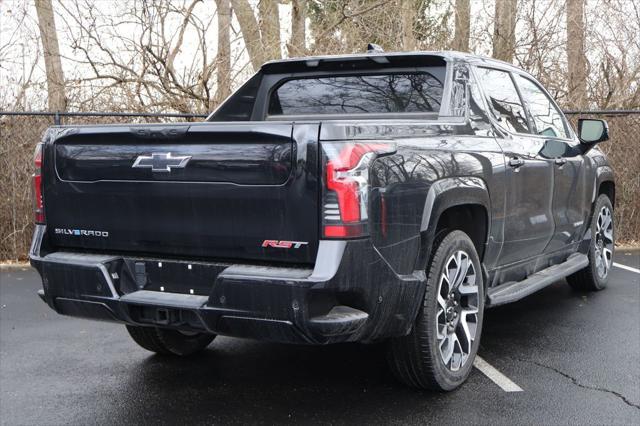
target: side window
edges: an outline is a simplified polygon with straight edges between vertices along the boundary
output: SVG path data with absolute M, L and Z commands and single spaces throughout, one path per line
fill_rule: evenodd
M 530 133 L 527 117 L 518 93 L 508 72 L 493 69 L 483 68 L 477 68 L 479 78 L 484 88 L 492 114 L 502 127 L 512 132 L 519 133 Z
M 566 124 L 561 113 L 541 88 L 534 82 L 527 78 L 517 75 L 516 80 L 527 107 L 535 125 L 535 133 L 541 135 L 550 137 L 567 138 Z

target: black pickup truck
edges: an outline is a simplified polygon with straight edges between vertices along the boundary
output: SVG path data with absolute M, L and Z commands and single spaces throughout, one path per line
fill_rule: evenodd
M 613 209 L 615 190 L 613 171 L 596 144 L 609 138 L 606 122 L 581 119 L 576 134 L 549 94 L 528 73 L 500 61 L 453 52 L 389 53 L 377 52 L 359 55 L 298 58 L 267 63 L 203 122 L 148 125 L 53 126 L 36 149 L 34 182 L 36 227 L 29 258 L 44 280 L 40 297 L 59 314 L 124 323 L 133 339 L 148 350 L 167 355 L 187 355 L 205 348 L 217 334 L 291 343 L 383 342 L 388 346 L 389 366 L 400 380 L 414 387 L 450 390 L 460 385 L 469 374 L 479 345 L 484 309 L 522 298 L 564 277 L 576 290 L 599 290 L 606 286 L 614 249 Z

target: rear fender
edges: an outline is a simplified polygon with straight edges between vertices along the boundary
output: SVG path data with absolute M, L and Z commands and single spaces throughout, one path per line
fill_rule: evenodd
M 433 183 L 428 192 L 425 202 L 420 229 L 421 239 L 421 249 L 416 262 L 415 270 L 425 270 L 430 256 L 433 243 L 436 237 L 435 232 L 439 219 L 443 212 L 452 207 L 464 205 L 479 205 L 485 208 L 489 216 L 490 212 L 490 199 L 486 183 L 479 177 L 453 177 L 439 180 Z M 490 216 L 487 225 L 487 235 L 490 235 L 490 226 L 491 222 Z

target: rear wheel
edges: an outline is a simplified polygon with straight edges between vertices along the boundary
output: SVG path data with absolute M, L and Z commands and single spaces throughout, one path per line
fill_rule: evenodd
M 589 261 L 589 265 L 583 269 L 567 277 L 567 281 L 572 288 L 579 291 L 595 291 L 604 289 L 608 282 L 609 273 L 613 263 L 614 245 L 615 239 L 613 215 L 613 208 L 610 200 L 606 195 L 602 194 L 597 198 L 591 225 L 591 233 L 592 237 L 588 253 Z
M 143 327 L 126 325 L 126 328 L 130 335 L 137 344 L 143 348 L 152 352 L 164 355 L 185 356 L 193 354 L 204 349 L 212 342 L 216 335 L 212 334 L 192 332 L 183 332 L 178 330 L 166 329 L 154 327 Z
M 450 232 L 435 244 L 433 253 L 429 263 L 426 290 L 422 306 L 409 335 L 391 339 L 388 348 L 388 358 L 390 367 L 395 376 L 402 382 L 413 387 L 445 391 L 453 390 L 464 382 L 468 376 L 473 364 L 480 340 L 484 305 L 484 290 L 479 258 L 471 240 L 464 232 L 456 230 Z

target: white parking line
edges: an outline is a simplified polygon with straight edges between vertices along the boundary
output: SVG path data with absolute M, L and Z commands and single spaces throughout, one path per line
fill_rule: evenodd
M 633 268 L 626 265 L 614 262 L 613 261 L 613 266 L 615 266 L 622 269 L 640 274 L 640 269 Z
M 524 390 L 492 366 L 479 356 L 476 355 L 473 365 L 492 381 L 500 387 L 503 391 L 508 392 L 520 392 Z

